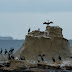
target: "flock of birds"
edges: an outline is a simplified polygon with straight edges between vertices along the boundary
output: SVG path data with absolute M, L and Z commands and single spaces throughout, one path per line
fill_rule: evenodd
M 55 62 L 55 58 L 53 57 L 52 56 L 52 61 Z M 59 55 L 58 59 L 61 60 L 61 56 Z
M 43 24 L 47 24 L 47 26 L 51 24 L 53 24 L 53 22 L 51 20 L 50 23 L 48 19 L 48 22 L 44 22 Z M 44 61 L 44 58 L 42 58 L 46 55 L 44 54 L 40 55 L 42 54 L 37 55 L 40 56 L 42 61 Z M 52 56 L 52 61 L 55 62 L 55 58 L 53 57 Z M 58 59 L 59 57 L 59 60 L 61 60 L 61 56 L 59 55 Z M 31 28 L 29 28 L 28 33 L 30 32 Z M 39 59 L 38 62 L 40 62 Z
M 53 22 L 51 20 L 50 23 L 48 19 L 48 22 L 44 22 L 43 24 L 47 24 L 47 26 L 51 24 L 53 24 Z M 28 34 L 30 32 L 31 28 L 29 28 L 28 30 Z
M 13 54 L 14 48 L 11 48 L 8 52 L 7 49 L 5 49 L 4 54 L 7 55 L 9 60 L 11 59 L 15 59 L 14 58 Z M 1 47 L 0 54 L 3 54 L 3 51 Z
M 48 22 L 44 22 L 43 24 L 47 24 L 47 26 L 51 24 L 53 24 L 53 22 L 51 20 L 50 23 L 48 19 Z M 41 60 L 44 61 L 44 58 L 43 57 L 47 55 L 43 54 L 42 55 L 40 54 L 37 56 L 41 57 Z M 53 57 L 52 56 L 52 61 L 55 62 L 55 58 Z M 28 30 L 28 34 L 30 32 L 31 28 L 29 28 Z M 59 57 L 59 60 L 61 60 L 61 56 L 59 55 L 58 59 Z M 39 59 L 38 62 L 40 62 Z
M 44 56 L 47 56 L 44 54 L 40 55 L 42 54 L 37 55 L 40 57 L 43 62 L 44 60 Z M 59 54 L 58 58 L 61 62 L 62 59 L 61 56 Z M 52 61 L 55 62 L 56 62 L 55 58 L 53 57 L 52 56 Z M 40 62 L 40 60 L 37 61 Z

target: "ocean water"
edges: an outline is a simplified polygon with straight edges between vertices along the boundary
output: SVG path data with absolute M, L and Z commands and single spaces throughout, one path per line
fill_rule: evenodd
M 69 40 L 70 45 L 72 46 L 72 40 Z
M 6 48 L 7 50 L 8 51 L 12 48 L 14 48 L 14 52 L 16 52 L 22 45 L 24 41 L 25 40 L 0 40 L 0 51 L 2 47 L 3 52 L 3 54 Z
M 8 51 L 12 48 L 14 48 L 14 52 L 15 52 L 21 47 L 24 42 L 24 40 L 0 40 L 0 51 L 2 47 L 3 51 L 3 54 L 6 48 L 7 50 Z M 71 47 L 72 45 L 72 40 L 69 40 Z

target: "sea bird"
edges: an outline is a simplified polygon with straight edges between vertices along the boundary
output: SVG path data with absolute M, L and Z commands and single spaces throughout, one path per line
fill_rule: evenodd
M 1 55 L 3 51 L 1 47 L 1 49 L 0 53 Z
M 55 62 L 54 56 L 53 58 L 52 56 L 52 61 Z
M 37 55 L 40 56 L 42 61 L 44 61 L 44 58 L 43 57 L 47 55 L 44 54 L 40 55 L 42 54 Z
M 58 59 L 59 57 L 59 60 L 61 60 L 61 56 L 59 55 Z
M 5 54 L 7 54 L 8 53 L 6 48 L 5 50 Z
M 28 30 L 28 34 L 30 31 L 30 27 Z
M 48 19 L 48 22 L 44 22 L 43 24 L 48 24 L 46 25 L 53 24 L 52 20 L 50 23 Z
M 40 62 L 40 60 L 37 61 Z

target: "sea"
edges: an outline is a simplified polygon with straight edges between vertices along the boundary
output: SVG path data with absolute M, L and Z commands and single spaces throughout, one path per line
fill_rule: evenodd
M 8 52 L 11 48 L 14 48 L 14 53 L 21 47 L 24 42 L 24 40 L 0 40 L 0 51 L 2 47 L 3 52 L 3 54 L 6 48 Z M 70 45 L 72 46 L 72 40 L 69 40 Z
M 6 52 L 5 51 L 6 48 L 8 52 L 11 48 L 14 48 L 14 53 L 21 47 L 24 42 L 24 40 L 0 40 L 0 52 L 2 47 L 3 52 L 2 53 Z

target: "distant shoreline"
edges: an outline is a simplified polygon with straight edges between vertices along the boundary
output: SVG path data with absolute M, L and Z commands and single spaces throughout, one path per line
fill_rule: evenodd
M 6 37 L 0 36 L 0 40 L 25 40 L 23 39 L 15 39 L 12 37 Z

